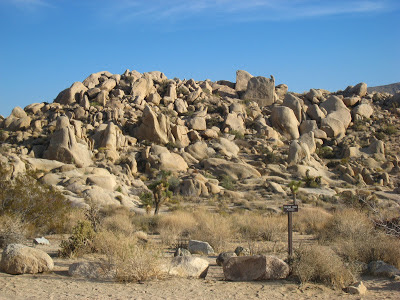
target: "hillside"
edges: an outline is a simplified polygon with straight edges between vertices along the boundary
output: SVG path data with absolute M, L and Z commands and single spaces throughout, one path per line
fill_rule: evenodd
M 367 89 L 369 94 L 370 93 L 376 92 L 393 94 L 400 92 L 400 82 L 396 83 L 381 86 L 369 87 Z
M 173 192 L 177 195 L 192 197 L 218 197 L 239 199 L 270 199 L 269 208 L 278 210 L 289 193 L 287 186 L 291 180 L 309 178 L 308 186 L 301 189 L 309 198 L 336 197 L 348 188 L 362 187 L 374 193 L 377 184 L 383 195 L 398 187 L 398 147 L 391 147 L 399 141 L 398 119 L 393 112 L 385 109 L 385 103 L 393 101 L 390 96 L 369 94 L 364 82 L 336 94 L 314 88 L 304 94 L 287 93 L 288 87 L 283 84 L 275 87 L 274 78 L 254 77 L 245 71 L 237 71 L 237 83 L 170 79 L 160 72 L 141 73 L 128 70 L 121 75 L 104 72 L 94 73 L 81 82 L 76 82 L 57 96 L 53 103 L 36 103 L 23 108 L 16 107 L 10 116 L 1 121 L 2 163 L 14 166 L 14 173 L 22 173 L 29 168 L 41 172 L 40 180 L 57 188 L 76 206 L 86 206 L 89 200 L 104 204 L 120 204 L 141 212 L 140 195 L 149 191 L 147 185 L 161 175 L 160 171 L 171 173 L 174 179 Z M 258 206 L 257 200 L 250 205 Z M 318 189 L 309 188 L 316 184 Z

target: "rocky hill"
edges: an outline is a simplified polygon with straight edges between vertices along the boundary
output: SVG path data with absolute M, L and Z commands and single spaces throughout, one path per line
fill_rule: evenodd
M 35 103 L 23 108 L 16 107 L 8 118 L 0 119 L 1 163 L 12 166 L 13 176 L 31 170 L 35 171 L 39 180 L 57 188 L 76 206 L 86 206 L 87 200 L 99 203 L 123 205 L 140 212 L 141 203 L 139 196 L 148 190 L 147 185 L 163 171 L 171 173 L 170 189 L 177 195 L 202 198 L 256 199 L 265 205 L 265 200 L 271 200 L 268 208 L 275 210 L 288 198 L 288 184 L 293 180 L 302 180 L 306 183 L 300 190 L 308 201 L 319 199 L 327 201 L 342 193 L 355 194 L 356 188 L 388 200 L 399 201 L 399 110 L 392 107 L 400 102 L 399 94 L 368 93 L 367 84 L 361 83 L 336 93 L 314 88 L 303 94 L 288 93 L 288 87 L 283 84 L 275 86 L 275 78 L 255 77 L 245 71 L 237 71 L 236 82 L 169 79 L 161 72 L 142 73 L 127 70 L 121 75 L 104 71 L 92 74 L 81 82 L 76 82 L 57 96 L 53 103 Z
M 385 93 L 394 94 L 398 92 L 400 92 L 400 83 L 394 83 L 392 84 L 385 85 L 381 86 L 369 87 L 367 89 L 368 93 L 378 92 L 381 93 Z

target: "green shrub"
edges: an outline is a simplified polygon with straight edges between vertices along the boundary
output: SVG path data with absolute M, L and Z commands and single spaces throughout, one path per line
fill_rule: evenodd
M 303 178 L 304 184 L 305 182 L 305 186 L 311 188 L 317 188 L 321 186 L 321 182 L 322 176 L 320 176 L 314 177 L 309 175 L 310 171 L 308 169 L 306 172 L 306 177 Z
M 77 225 L 73 229 L 72 235 L 70 236 L 68 240 L 63 240 L 60 245 L 59 256 L 62 257 L 77 257 L 87 253 L 95 252 L 95 247 L 94 249 L 93 242 L 96 234 L 90 222 L 86 221 L 79 221 Z
M 18 216 L 27 226 L 29 232 L 33 234 L 44 233 L 62 233 L 65 226 L 68 220 L 68 216 L 72 209 L 70 203 L 61 193 L 50 186 L 45 185 L 41 183 L 34 178 L 34 174 L 29 173 L 25 175 L 21 175 L 13 180 L 10 180 L 8 172 L 4 165 L 0 165 L 0 215 L 7 215 Z
M 222 175 L 220 179 L 220 185 L 226 189 L 229 190 L 235 190 L 235 186 L 236 182 L 231 176 L 227 175 Z
M 244 139 L 244 134 L 236 130 L 232 130 L 229 132 L 230 134 L 235 136 L 235 139 L 241 140 L 239 139 Z
M 316 154 L 321 158 L 329 159 L 333 159 L 337 157 L 336 156 L 334 152 L 331 147 L 326 146 L 322 147 L 321 146 L 317 146 L 316 150 Z

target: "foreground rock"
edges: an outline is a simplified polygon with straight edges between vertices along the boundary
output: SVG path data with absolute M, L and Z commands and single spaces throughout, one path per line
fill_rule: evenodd
M 206 260 L 198 257 L 190 256 L 175 256 L 172 260 L 168 269 L 168 274 L 176 276 L 185 277 L 205 278 L 208 272 L 209 264 Z
M 109 266 L 103 263 L 99 262 L 77 262 L 79 263 L 74 263 L 70 265 L 68 272 L 69 275 L 73 277 L 78 277 L 92 279 L 108 279 L 110 280 L 115 278 L 116 274 L 115 268 Z
M 206 255 L 214 253 L 214 249 L 206 242 L 194 240 L 190 240 L 189 243 L 188 249 L 190 253 L 195 254 L 201 254 Z
M 224 274 L 226 280 L 235 281 L 243 281 L 266 280 L 271 280 L 282 279 L 286 278 L 289 274 L 289 266 L 285 262 L 278 258 L 274 256 L 269 256 L 260 255 L 256 256 L 251 256 L 233 257 L 228 260 L 223 266 L 223 270 Z
M 52 259 L 48 254 L 41 250 L 32 248 L 19 244 L 10 244 L 5 248 L 3 252 L 2 257 L 0 264 L 0 268 L 3 272 L 14 275 L 23 274 L 33 274 L 45 272 L 50 271 L 54 268 L 54 264 Z
M 393 266 L 386 263 L 382 261 L 373 261 L 368 264 L 368 272 L 372 275 L 382 277 L 392 277 L 398 275 L 400 275 L 400 270 Z
M 357 282 L 345 288 L 344 291 L 350 294 L 355 295 L 365 295 L 367 291 L 367 289 L 363 283 L 362 281 L 358 282 Z

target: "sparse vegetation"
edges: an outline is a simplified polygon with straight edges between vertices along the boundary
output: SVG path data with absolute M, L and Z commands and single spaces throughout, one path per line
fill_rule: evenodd
M 229 190 L 235 190 L 235 186 L 236 182 L 231 176 L 227 175 L 222 175 L 220 179 L 220 185 L 226 189 Z
M 40 233 L 58 233 L 63 232 L 71 209 L 70 203 L 65 198 L 62 194 L 51 187 L 38 182 L 35 178 L 33 173 L 29 173 L 25 175 L 20 175 L 12 180 L 6 166 L 1 165 L 0 170 L 0 216 L 6 215 L 13 216 L 18 219 L 23 220 L 29 234 Z
M 293 264 L 293 274 L 297 275 L 301 283 L 315 282 L 324 284 L 336 288 L 344 288 L 355 281 L 354 275 L 348 270 L 342 260 L 333 250 L 328 247 L 315 245 L 311 246 L 306 246 L 295 250 L 295 258 Z

